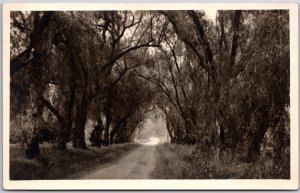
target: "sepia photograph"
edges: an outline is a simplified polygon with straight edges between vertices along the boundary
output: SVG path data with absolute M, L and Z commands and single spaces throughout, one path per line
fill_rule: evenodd
M 53 4 L 48 7 L 40 4 L 4 5 L 4 60 L 3 64 L 4 88 L 7 93 L 4 103 L 4 137 L 4 186 L 8 189 L 197 189 L 275 189 L 298 189 L 298 37 L 298 21 L 297 4 L 264 4 L 239 5 L 235 6 L 216 4 L 203 5 L 199 4 L 152 4 L 148 5 L 138 4 L 101 4 L 91 5 L 83 4 Z

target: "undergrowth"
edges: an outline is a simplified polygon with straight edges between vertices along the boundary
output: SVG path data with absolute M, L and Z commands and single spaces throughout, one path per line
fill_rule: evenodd
M 140 146 L 137 144 L 121 144 L 119 145 L 115 145 L 108 147 L 96 148 L 98 147 L 91 147 L 87 150 L 83 150 L 75 149 L 71 148 L 66 151 L 62 151 L 58 150 L 48 147 L 41 147 L 41 153 L 39 157 L 35 159 L 31 160 L 26 158 L 23 147 L 11 146 L 10 149 L 10 180 L 26 180 L 49 179 L 64 179 L 71 175 L 73 175 L 83 170 L 90 170 L 100 165 L 117 159 L 124 154 L 129 151 Z
M 199 146 L 194 146 L 166 144 L 157 147 L 157 153 L 156 151 L 157 161 L 157 166 L 152 174 L 153 178 L 160 179 L 289 179 L 289 167 L 289 163 L 283 163 L 279 166 L 274 164 L 271 159 L 266 158 L 262 154 L 256 162 L 251 162 L 249 163 L 241 161 L 237 159 L 232 160 L 228 158 L 229 155 L 225 153 L 218 161 L 215 160 L 213 152 L 209 149 L 200 148 Z

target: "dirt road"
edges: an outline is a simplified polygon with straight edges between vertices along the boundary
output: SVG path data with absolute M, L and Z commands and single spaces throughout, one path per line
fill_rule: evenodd
M 127 155 L 116 162 L 108 164 L 97 169 L 91 173 L 81 176 L 81 179 L 149 179 L 151 171 L 155 168 L 155 159 L 154 155 L 157 142 L 158 143 L 157 139 L 153 138 L 150 142 L 142 144 L 144 145 L 134 150 Z

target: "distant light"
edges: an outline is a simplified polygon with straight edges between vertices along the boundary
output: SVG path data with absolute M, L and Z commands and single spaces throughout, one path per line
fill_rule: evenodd
M 211 21 L 215 22 L 217 11 L 216 9 L 210 9 L 208 10 L 204 10 L 205 13 L 208 19 L 213 20 Z

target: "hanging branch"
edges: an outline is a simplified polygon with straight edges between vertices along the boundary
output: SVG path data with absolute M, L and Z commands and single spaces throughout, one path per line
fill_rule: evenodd
M 235 63 L 237 52 L 238 43 L 239 35 L 239 28 L 240 24 L 241 10 L 237 10 L 233 12 L 235 13 L 234 14 L 232 24 L 233 31 L 232 40 L 231 52 L 230 57 L 231 67 L 235 65 Z
M 209 63 L 212 64 L 213 60 L 213 53 L 210 46 L 208 39 L 206 35 L 203 27 L 199 20 L 199 19 L 196 12 L 191 10 L 192 11 L 188 11 L 189 14 L 192 18 L 197 30 L 200 39 L 202 40 L 203 46 L 205 50 L 206 56 Z

